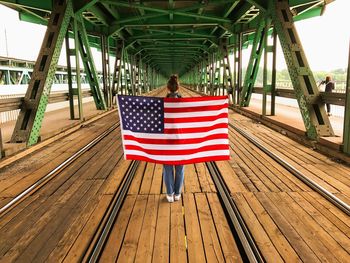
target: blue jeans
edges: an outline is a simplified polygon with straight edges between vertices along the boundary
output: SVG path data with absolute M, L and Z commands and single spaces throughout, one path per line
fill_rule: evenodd
M 181 194 L 181 190 L 183 185 L 184 179 L 184 165 L 164 165 L 163 168 L 163 179 L 166 186 L 167 192 L 170 195 L 175 193 L 176 194 Z M 174 167 L 175 169 L 175 181 L 174 178 Z

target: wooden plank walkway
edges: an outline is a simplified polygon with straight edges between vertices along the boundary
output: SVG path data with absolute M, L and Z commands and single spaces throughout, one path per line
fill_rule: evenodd
M 350 218 L 289 173 L 232 129 L 229 130 L 232 158 L 229 162 L 217 162 L 228 188 L 257 244 L 267 262 L 350 262 Z M 214 185 L 205 164 L 186 165 L 184 194 L 181 201 L 170 204 L 165 201 L 165 190 L 162 180 L 162 165 L 141 162 L 131 185 L 124 203 L 102 255 L 101 262 L 170 262 L 236 262 L 241 260 Z M 130 163 L 122 159 L 120 133 L 117 129 L 59 176 L 31 195 L 0 219 L 0 262 L 77 262 L 82 259 Z M 350 168 L 293 141 L 276 132 L 231 111 L 229 121 L 253 134 L 266 146 L 346 202 L 350 204 Z M 0 170 L 0 204 L 3 205 L 70 154 L 116 122 L 118 114 L 114 113 Z M 186 96 L 188 91 L 181 91 Z

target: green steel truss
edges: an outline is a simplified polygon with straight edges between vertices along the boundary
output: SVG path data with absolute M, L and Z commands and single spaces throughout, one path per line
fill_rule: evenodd
M 32 145 L 37 141 L 48 98 L 59 53 L 71 19 L 75 18 L 72 27 L 76 41 L 74 49 L 68 51 L 67 57 L 76 56 L 80 52 L 97 108 L 102 110 L 113 105 L 115 94 L 140 94 L 165 84 L 170 74 L 178 74 L 182 83 L 209 94 L 232 94 L 231 102 L 244 106 L 248 105 L 263 49 L 265 37 L 271 18 L 281 41 L 296 92 L 308 135 L 312 138 L 333 133 L 319 97 L 292 21 L 320 15 L 328 1 L 318 0 L 294 0 L 277 2 L 257 0 L 252 1 L 230 0 L 208 0 L 204 1 L 190 0 L 149 1 L 109 0 L 63 0 L 67 5 L 67 12 L 56 7 L 56 1 L 12 0 L 0 0 L 1 3 L 18 11 L 22 20 L 49 25 L 33 76 L 12 138 L 12 142 L 25 141 Z M 91 54 L 90 47 L 101 49 L 103 54 L 103 92 L 101 91 L 94 63 Z M 253 43 L 253 51 L 250 66 L 242 87 L 242 48 Z M 58 23 L 54 28 L 52 21 L 57 13 L 61 14 Z M 233 50 L 234 62 L 231 66 L 227 56 Z M 78 95 L 80 91 L 70 88 L 70 97 Z M 115 66 L 111 66 L 109 60 L 110 56 L 116 56 Z M 265 81 L 265 95 L 273 91 Z M 46 49 L 48 41 L 53 45 Z M 284 21 L 284 16 L 288 16 L 288 22 Z M 291 13 L 298 14 L 292 18 Z M 81 109 L 79 117 L 83 118 Z
M 346 97 L 345 107 L 344 122 L 343 141 L 343 151 L 348 154 L 350 155 L 350 42 L 349 44 L 349 49 L 348 66 L 347 70 Z
M 63 1 L 55 1 L 54 7 L 50 18 L 45 36 L 33 72 L 27 91 L 21 106 L 21 110 L 19 114 L 11 140 L 11 142 L 26 142 L 28 146 L 35 144 L 38 140 L 40 135 L 40 131 L 50 92 L 54 77 L 57 64 L 65 36 L 73 13 L 72 2 L 69 0 L 67 2 Z
M 248 65 L 247 70 L 245 75 L 243 87 L 240 96 L 240 106 L 249 106 L 250 99 L 252 94 L 257 75 L 259 68 L 260 60 L 264 50 L 264 40 L 267 34 L 266 18 L 262 15 L 259 21 L 259 26 L 256 31 L 254 40 Z
M 281 43 L 282 48 L 294 89 L 306 130 L 307 134 L 309 138 L 316 139 L 320 136 L 333 136 L 334 134 L 328 117 L 325 111 L 324 103 L 321 99 L 316 83 L 311 70 L 309 66 L 294 24 L 292 14 L 287 0 L 273 1 L 274 8 L 269 9 L 271 12 L 272 20 Z
M 75 14 L 75 22 L 74 24 L 77 29 L 79 49 L 83 63 L 86 75 L 89 82 L 91 91 L 95 102 L 96 108 L 100 110 L 105 110 L 106 108 L 105 100 L 103 94 L 101 90 L 97 72 L 92 55 L 88 39 L 84 23 L 80 14 Z

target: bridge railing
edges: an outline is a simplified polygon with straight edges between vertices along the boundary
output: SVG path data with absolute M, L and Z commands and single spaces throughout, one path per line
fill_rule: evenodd
M 15 95 L 0 95 L 0 123 L 16 120 L 18 116 L 20 109 L 21 103 L 24 98 L 24 94 L 17 94 Z M 69 96 L 68 92 L 52 92 L 50 95 L 49 100 L 49 104 L 64 102 L 69 100 Z M 82 92 L 83 98 L 89 97 L 93 96 L 90 90 L 83 90 Z

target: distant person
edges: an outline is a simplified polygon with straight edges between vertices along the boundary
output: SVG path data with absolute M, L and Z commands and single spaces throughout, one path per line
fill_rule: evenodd
M 330 93 L 334 90 L 335 86 L 333 81 L 332 80 L 331 76 L 326 76 L 326 79 L 319 84 L 325 84 L 325 91 L 326 93 Z M 326 103 L 326 107 L 328 116 L 331 116 L 331 105 L 328 103 Z
M 177 201 L 181 199 L 181 193 L 184 180 L 184 165 L 168 165 L 164 164 L 163 169 L 163 179 L 166 186 L 167 192 L 166 199 L 167 197 L 168 202 L 172 202 Z M 178 92 L 179 85 L 178 81 L 178 77 L 176 75 L 172 75 L 168 81 L 167 88 L 169 92 L 166 97 L 169 98 L 180 98 L 182 97 Z M 175 179 L 174 176 L 174 169 L 175 171 Z

